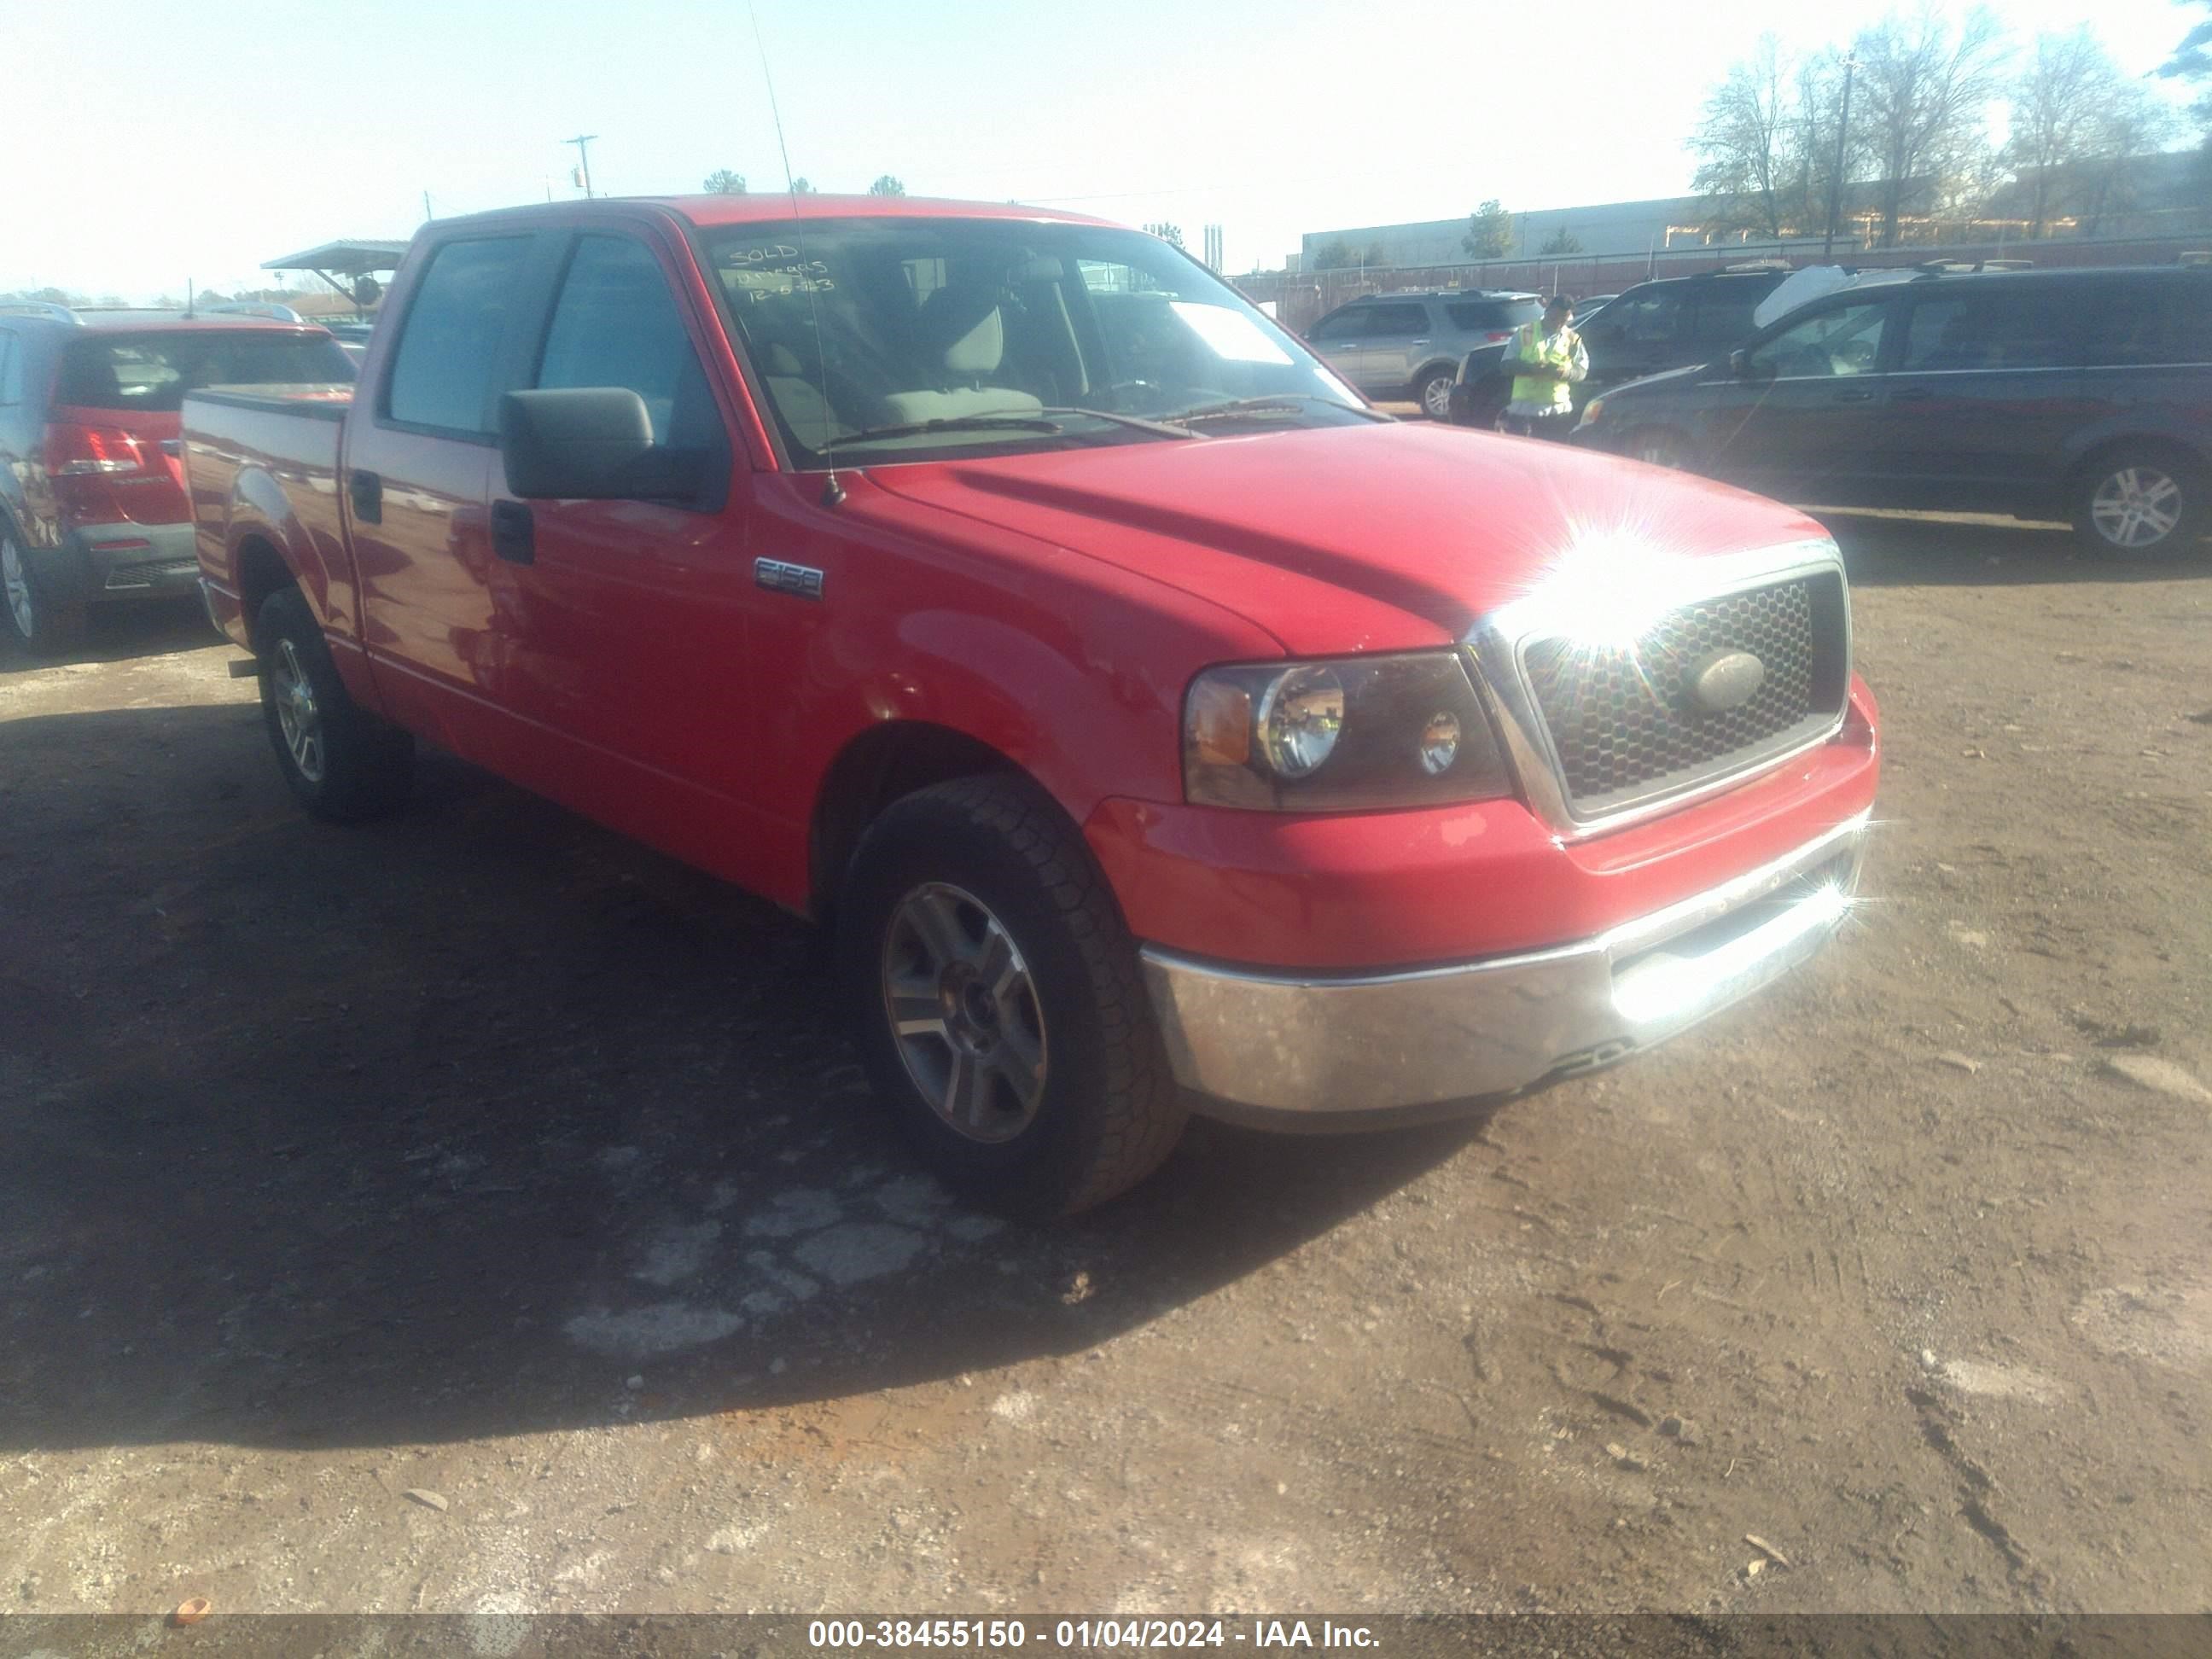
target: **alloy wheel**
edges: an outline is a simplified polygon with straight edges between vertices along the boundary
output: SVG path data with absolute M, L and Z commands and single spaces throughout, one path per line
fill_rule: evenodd
M 1048 1075 L 1048 1047 L 1041 1006 L 1030 968 L 1011 935 L 982 902 L 960 888 L 933 882 L 911 890 L 895 908 L 884 936 L 880 968 L 883 1005 L 908 1076 L 943 1123 L 969 1139 L 992 1146 L 1014 1139 L 1031 1125 L 1042 1104 Z
M 1438 377 L 1427 383 L 1423 391 L 1423 406 L 1425 413 L 1431 420 L 1443 421 L 1449 420 L 1450 410 L 1450 397 L 1453 383 L 1449 378 Z
M 21 555 L 11 537 L 0 534 L 0 582 L 13 623 L 20 635 L 27 640 L 34 637 L 38 629 L 35 603 Z
M 2156 466 L 2137 465 L 2118 469 L 2101 481 L 2091 500 L 2090 517 L 2100 536 L 2114 546 L 2143 549 L 2160 543 L 2178 528 L 2183 512 L 2183 494 L 2179 482 Z
M 272 690 L 278 723 L 293 761 L 303 778 L 311 784 L 323 781 L 325 763 L 322 720 L 311 683 L 291 639 L 286 638 L 278 641 L 276 659 L 271 668 Z

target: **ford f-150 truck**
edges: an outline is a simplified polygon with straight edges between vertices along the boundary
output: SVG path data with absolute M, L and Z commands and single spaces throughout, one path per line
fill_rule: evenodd
M 1852 667 L 1845 574 L 1831 539 L 1798 513 L 1723 486 L 1559 447 L 1386 419 L 1221 280 L 1163 240 L 1079 216 L 895 198 L 749 198 L 575 203 L 438 222 L 416 235 L 354 388 L 228 388 L 188 399 L 183 441 L 204 593 L 216 622 L 257 659 L 268 733 L 289 785 L 313 812 L 352 820 L 401 799 L 418 738 L 832 927 L 871 1084 L 938 1171 L 963 1191 L 1028 1214 L 1062 1214 L 1123 1190 L 1160 1163 L 1193 1109 L 1297 1127 L 1389 1122 L 1452 1111 L 1620 1060 L 1735 1000 L 1820 948 L 1849 911 L 1877 777 L 1876 710 Z

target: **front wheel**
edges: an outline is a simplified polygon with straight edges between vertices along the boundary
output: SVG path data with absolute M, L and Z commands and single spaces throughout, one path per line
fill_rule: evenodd
M 1451 403 L 1452 389 L 1457 380 L 1457 371 L 1450 367 L 1434 369 L 1416 384 L 1416 399 L 1427 418 L 1445 422 L 1451 418 Z
M 355 704 L 337 673 L 313 612 L 297 589 L 286 587 L 270 595 L 260 607 L 253 633 L 264 723 L 280 768 L 294 794 L 315 815 L 343 823 L 364 820 L 391 811 L 407 799 L 412 777 L 413 739 Z
M 1018 779 L 982 776 L 932 787 L 894 804 L 864 836 L 845 884 L 837 917 L 842 971 L 870 1083 L 905 1135 L 946 1184 L 976 1202 L 1035 1220 L 1067 1215 L 1104 1201 L 1148 1176 L 1175 1147 L 1187 1112 L 1168 1073 L 1129 938 L 1110 892 L 1074 828 L 1036 787 Z
M 2092 551 L 2157 558 L 2179 556 L 2194 542 L 2203 528 L 2207 484 L 2203 471 L 2161 450 L 2118 450 L 2097 461 L 2081 478 L 2072 515 L 2077 538 Z

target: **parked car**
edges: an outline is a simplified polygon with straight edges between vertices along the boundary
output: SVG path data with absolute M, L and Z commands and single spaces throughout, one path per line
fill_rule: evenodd
M 1577 297 L 1575 325 L 1578 330 L 1592 322 L 1606 307 L 1620 297 L 1619 294 L 1603 294 L 1595 295 Z
M 186 402 L 185 459 L 210 613 L 256 658 L 276 763 L 309 811 L 352 820 L 398 803 L 417 735 L 836 929 L 842 987 L 874 1092 L 950 1184 L 1010 1209 L 1055 1215 L 1111 1196 L 1164 1158 L 1192 1109 L 1282 1125 L 1337 1127 L 1435 1115 L 1624 1058 L 1750 992 L 1820 945 L 1847 908 L 1877 777 L 1875 710 L 1851 668 L 1842 563 L 1816 524 L 1774 502 L 1574 451 L 1386 420 L 1226 284 L 1152 237 L 1070 216 L 874 197 L 750 197 L 561 204 L 436 222 L 416 234 L 355 394 L 206 392 Z M 1613 527 L 1664 524 L 1664 548 Z
M 6 627 L 19 644 L 42 655 L 66 648 L 79 634 L 88 605 L 193 592 L 198 569 L 178 452 L 180 403 L 188 389 L 212 383 L 350 381 L 353 370 L 337 344 L 322 330 L 236 315 L 130 310 L 84 310 L 21 302 L 0 307 L 0 580 Z
M 1606 304 L 1601 315 L 1578 314 L 1577 324 L 1589 356 L 1589 375 L 1574 392 L 1577 405 L 1607 386 L 1721 357 L 1754 333 L 1753 313 L 1759 302 L 1790 274 L 1790 266 L 1779 261 L 1759 261 L 1717 271 L 1635 284 Z
M 1449 290 L 1435 292 L 1378 295 L 1355 300 L 1328 313 L 1311 329 L 1307 338 L 1323 360 L 1364 394 L 1381 401 L 1413 401 L 1433 420 L 1449 419 L 1450 392 L 1469 357 L 1495 360 L 1515 327 L 1542 313 L 1535 295 L 1515 291 Z
M 1723 360 L 1611 391 L 1586 407 L 1575 436 L 1579 443 L 1664 465 L 1685 466 L 1791 500 L 2069 518 L 2089 548 L 2142 555 L 2179 555 L 2212 525 L 2212 268 L 2166 267 L 1926 275 L 1887 286 L 1842 290 L 1782 317 Z

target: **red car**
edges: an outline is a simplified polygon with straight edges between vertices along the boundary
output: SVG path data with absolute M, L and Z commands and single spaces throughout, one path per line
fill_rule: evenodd
M 1877 775 L 1875 708 L 1852 671 L 1845 578 L 1833 544 L 1796 512 L 1718 485 L 1557 447 L 1388 420 L 1195 260 L 1152 236 L 1070 216 L 902 199 L 756 197 L 574 204 L 440 222 L 416 237 L 353 394 L 210 392 L 185 404 L 186 468 L 210 610 L 258 660 L 269 734 L 290 786 L 313 811 L 353 819 L 397 802 L 422 738 L 833 927 L 874 1089 L 940 1173 L 962 1190 L 1032 1215 L 1071 1212 L 1127 1188 L 1167 1156 L 1190 1110 L 1337 1127 L 1443 1113 L 1617 1060 L 1721 1008 L 1817 949 L 1849 906 Z
M 88 606 L 194 592 L 198 570 L 179 458 L 179 411 L 186 392 L 211 384 L 351 380 L 352 369 L 337 344 L 319 327 L 211 312 L 79 309 L 38 302 L 0 303 L 0 623 L 21 647 L 41 656 L 65 650 L 78 638 Z

